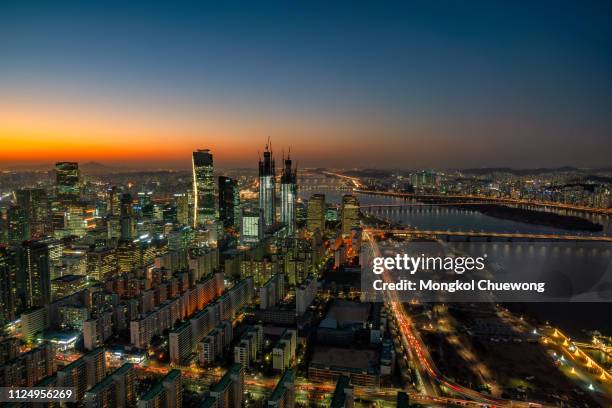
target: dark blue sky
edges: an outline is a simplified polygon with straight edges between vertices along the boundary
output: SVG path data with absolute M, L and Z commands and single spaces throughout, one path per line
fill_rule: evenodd
M 32 2 L 0 2 L 0 109 L 0 141 L 33 143 L 44 137 L 49 158 L 82 136 L 105 140 L 80 146 L 72 155 L 79 159 L 126 159 L 125 155 L 93 154 L 106 148 L 104 143 L 134 148 L 124 140 L 151 141 L 145 160 L 167 160 L 179 166 L 183 155 L 196 148 L 211 147 L 228 166 L 248 161 L 269 134 L 283 147 L 293 145 L 305 164 L 349 166 L 481 166 L 508 165 L 518 167 L 566 165 L 595 166 L 612 165 L 612 2 L 462 2 L 200 2 L 186 3 Z M 0 156 L 1 160 L 28 161 L 20 149 Z M 172 144 L 172 155 L 160 154 L 153 146 L 165 147 Z M 35 158 L 46 161 L 45 151 L 39 151 Z

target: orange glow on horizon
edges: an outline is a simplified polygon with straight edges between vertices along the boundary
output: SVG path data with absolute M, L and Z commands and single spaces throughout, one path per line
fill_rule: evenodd
M 325 150 L 342 149 L 346 142 L 357 130 L 334 123 L 310 121 L 306 119 L 288 118 L 273 121 L 269 118 L 235 114 L 220 111 L 204 113 L 196 117 L 158 109 L 123 111 L 106 107 L 23 102 L 7 103 L 0 101 L 0 162 L 42 163 L 63 160 L 79 161 L 128 162 L 180 161 L 182 167 L 190 167 L 191 152 L 199 148 L 208 148 L 212 150 L 217 162 L 234 161 L 255 162 L 264 145 L 267 138 L 271 137 L 277 158 L 291 146 L 293 152 L 298 152 L 302 160 L 306 157 L 322 157 L 325 153 L 316 141 L 325 141 Z

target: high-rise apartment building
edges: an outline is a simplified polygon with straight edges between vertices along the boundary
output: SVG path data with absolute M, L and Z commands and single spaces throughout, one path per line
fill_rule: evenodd
M 226 408 L 241 407 L 243 401 L 244 379 L 244 369 L 242 365 L 238 364 L 233 364 L 219 382 L 212 387 L 211 388 L 210 393 L 211 397 L 215 398 L 217 403 L 218 408 Z
M 295 407 L 295 375 L 294 371 L 289 369 L 285 371 L 275 388 L 267 402 L 267 407 L 282 408 L 291 408 Z
M 182 406 L 182 378 L 181 371 L 174 369 L 169 372 L 164 378 L 150 388 L 148 392 L 141 396 L 137 404 L 137 408 L 173 408 Z
M 208 149 L 193 151 L 192 159 L 193 181 L 194 203 L 194 215 L 193 224 L 194 228 L 215 220 L 216 212 L 214 192 L 215 188 L 214 184 L 213 169 L 213 156 Z

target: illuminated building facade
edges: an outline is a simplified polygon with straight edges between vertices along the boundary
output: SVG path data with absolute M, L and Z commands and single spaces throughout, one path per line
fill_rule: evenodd
M 120 204 L 120 216 L 121 238 L 122 241 L 131 241 L 133 237 L 133 217 L 132 198 L 130 194 L 126 193 L 121 195 Z
M 259 241 L 262 236 L 263 224 L 263 218 L 260 214 L 250 211 L 243 210 L 241 218 L 241 239 L 242 243 L 254 243 Z
M 263 213 L 263 223 L 264 229 L 269 227 L 274 224 L 276 215 L 275 188 L 276 179 L 275 164 L 269 140 L 266 145 L 262 160 L 259 161 L 259 207 Z
M 307 229 L 312 232 L 317 230 L 324 231 L 325 227 L 325 194 L 313 194 L 308 202 L 307 213 Z
M 16 254 L 12 248 L 4 245 L 0 245 L 0 325 L 3 325 L 15 319 L 16 309 L 16 287 L 17 271 L 18 273 Z
M 6 221 L 7 239 L 9 243 L 17 245 L 21 243 L 22 241 L 30 239 L 31 235 L 30 225 L 24 208 L 17 206 L 10 206 L 7 211 Z
M 78 162 L 58 162 L 55 167 L 56 171 L 56 179 L 57 195 L 59 199 L 66 201 L 77 201 L 80 197 L 79 172 Z
M 44 189 L 36 188 L 26 188 L 14 191 L 17 204 L 24 212 L 25 216 L 30 228 L 31 235 L 35 237 L 40 237 L 51 232 L 50 225 L 48 221 L 50 213 L 50 203 L 46 192 Z
M 297 169 L 293 168 L 290 156 L 289 156 L 284 161 L 284 165 L 281 177 L 281 210 L 280 214 L 281 218 L 281 222 L 287 226 L 287 231 L 289 235 L 293 235 L 295 231 L 296 221 L 296 210 L 297 188 Z
M 344 195 L 342 202 L 342 235 L 346 236 L 350 235 L 352 229 L 358 228 L 360 227 L 359 210 L 359 203 L 355 195 Z
M 25 241 L 22 246 L 22 281 L 20 287 L 21 296 L 24 302 L 26 308 L 43 306 L 50 303 L 51 298 L 50 259 L 48 246 L 44 242 L 38 241 Z
M 193 224 L 194 228 L 215 220 L 216 212 L 214 192 L 213 161 L 213 156 L 208 149 L 194 151 L 192 157 L 193 179 L 194 205 L 194 215 Z

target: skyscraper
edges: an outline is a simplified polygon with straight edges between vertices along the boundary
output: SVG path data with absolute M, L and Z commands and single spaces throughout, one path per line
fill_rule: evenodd
M 58 198 L 65 201 L 77 201 L 80 197 L 79 174 L 78 162 L 56 162 L 56 185 Z
M 225 176 L 219 176 L 218 182 L 219 184 L 219 210 L 220 218 L 225 228 L 237 227 L 239 225 L 240 213 L 240 197 L 236 180 Z
M 296 221 L 296 205 L 297 189 L 297 168 L 293 169 L 290 155 L 285 159 L 281 177 L 281 222 L 287 226 L 287 230 L 290 235 L 294 233 Z
M 211 221 L 215 220 L 216 211 L 214 193 L 213 160 L 213 156 L 208 149 L 194 151 L 192 157 L 193 179 L 194 205 L 194 217 L 193 224 L 194 228 Z
M 307 215 L 307 229 L 312 232 L 318 229 L 323 232 L 325 228 L 325 194 L 315 194 L 311 196 L 308 202 Z
M 46 234 L 50 233 L 50 224 L 49 220 L 50 212 L 50 206 L 46 191 L 44 189 L 36 188 L 27 188 L 23 189 L 15 190 L 15 194 L 17 205 L 23 209 L 26 217 L 30 226 L 31 236 L 40 237 Z
M 346 236 L 350 235 L 352 229 L 360 227 L 359 210 L 359 203 L 355 195 L 348 194 L 343 196 L 341 214 L 342 212 L 342 234 Z
M 114 215 L 118 215 L 119 211 L 120 203 L 120 195 L 118 190 L 116 186 L 110 186 L 107 191 L 107 200 L 106 205 L 107 215 L 113 216 Z
M 49 248 L 44 242 L 31 240 L 23 242 L 21 250 L 21 268 L 17 282 L 21 281 L 21 285 L 18 285 L 23 302 L 26 308 L 37 307 L 41 307 L 49 303 L 51 299 L 50 270 L 50 261 Z
M 7 230 L 7 239 L 10 244 L 19 244 L 23 241 L 30 239 L 31 235 L 30 223 L 24 208 L 19 206 L 10 206 L 7 211 L 7 220 L 6 224 Z
M 132 204 L 132 197 L 129 193 L 125 193 L 121 195 L 120 204 L 120 215 L 121 237 L 121 241 L 128 241 L 132 240 L 133 222 L 132 216 L 133 211 Z
M 16 290 L 17 268 L 17 260 L 15 251 L 10 247 L 0 244 L 0 325 L 3 325 L 15 319 L 16 311 Z
M 269 227 L 274 224 L 276 215 L 275 202 L 275 164 L 271 148 L 270 141 L 267 142 L 262 160 L 259 161 L 259 205 L 260 209 L 263 213 L 263 223 L 265 228 Z
M 184 193 L 178 193 L 174 195 L 177 214 L 177 220 L 181 225 L 185 225 L 189 224 L 189 210 L 188 195 Z

